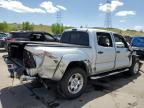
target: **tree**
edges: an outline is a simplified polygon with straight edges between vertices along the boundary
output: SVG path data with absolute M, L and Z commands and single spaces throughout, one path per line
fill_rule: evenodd
M 29 23 L 30 22 L 23 22 L 22 25 L 22 30 L 28 30 L 32 31 L 34 27 L 34 25 Z
M 0 31 L 4 32 L 8 32 L 9 30 L 9 24 L 8 26 L 7 22 L 3 22 L 1 23 L 0 24 Z
M 55 35 L 61 34 L 64 30 L 64 28 L 62 24 L 54 23 L 56 24 L 52 24 L 52 26 L 51 26 L 53 34 L 57 34 Z

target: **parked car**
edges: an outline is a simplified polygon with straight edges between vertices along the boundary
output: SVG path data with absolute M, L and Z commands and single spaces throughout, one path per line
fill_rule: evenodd
M 144 36 L 134 36 L 132 39 L 131 44 L 134 51 L 136 51 L 137 55 L 141 56 L 139 57 L 144 57 Z
M 88 78 L 89 80 L 97 79 L 116 74 L 127 71 L 128 74 L 134 75 L 138 74 L 140 66 L 139 60 L 136 55 L 134 55 L 124 38 L 120 35 L 119 34 L 108 31 L 92 29 L 84 29 L 80 28 L 82 29 L 73 29 L 67 30 L 63 33 L 60 41 L 61 43 L 34 44 L 27 44 L 24 49 L 23 54 L 23 60 L 24 66 L 28 75 L 31 76 L 37 77 L 42 80 L 45 79 L 43 82 L 47 79 L 48 80 L 56 81 L 57 83 L 57 88 L 60 94 L 64 97 L 70 99 L 75 98 L 81 95 L 84 91 L 87 85 Z
M 29 44 L 33 43 L 38 44 L 38 43 L 42 43 L 47 42 L 45 43 L 51 42 L 55 42 L 59 41 L 57 39 L 53 37 L 54 36 L 50 34 L 45 32 L 11 32 L 10 31 L 9 36 L 6 40 L 8 49 L 8 56 L 12 61 L 16 61 L 16 64 L 19 64 L 19 69 L 17 69 L 18 73 L 19 71 L 22 72 L 24 71 L 22 67 L 23 63 L 23 54 L 25 45 L 29 43 Z M 9 68 L 9 70 L 12 74 L 11 75 L 13 78 L 13 73 L 12 69 Z M 10 61 L 7 63 L 11 63 Z M 8 66 L 11 67 L 11 65 Z
M 0 47 L 2 47 L 2 49 L 5 45 L 6 44 L 5 39 L 7 38 L 7 34 L 5 33 L 0 33 Z

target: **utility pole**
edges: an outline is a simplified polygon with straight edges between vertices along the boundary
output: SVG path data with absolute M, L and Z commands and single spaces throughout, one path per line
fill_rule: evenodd
M 112 23 L 111 10 L 111 0 L 106 0 L 106 5 L 107 5 L 106 9 L 107 7 L 105 16 L 104 27 L 107 28 L 112 28 Z

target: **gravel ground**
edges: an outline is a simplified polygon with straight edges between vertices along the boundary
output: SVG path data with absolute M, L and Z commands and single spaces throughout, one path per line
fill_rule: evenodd
M 46 89 L 37 82 L 36 81 L 30 82 L 24 82 L 23 84 L 17 79 L 12 80 L 14 79 L 9 78 L 9 74 L 7 68 L 7 66 L 4 61 L 2 57 L 2 56 L 7 54 L 4 50 L 0 49 L 0 108 L 144 108 L 144 76 L 143 69 L 144 71 L 144 66 L 143 66 L 139 75 L 135 76 L 127 76 L 124 73 L 99 80 L 94 80 L 90 82 L 89 83 L 85 92 L 82 96 L 76 99 L 72 100 L 67 100 L 63 99 L 56 94 L 55 89 L 55 84 L 51 83 L 50 82 L 49 87 L 50 88 Z

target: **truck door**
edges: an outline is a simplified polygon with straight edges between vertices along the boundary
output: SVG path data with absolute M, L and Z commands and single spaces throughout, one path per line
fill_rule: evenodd
M 130 59 L 129 54 L 130 56 L 130 51 L 128 49 L 128 45 L 122 36 L 121 36 L 117 34 L 112 34 L 114 35 L 116 50 L 116 59 L 115 68 L 117 69 L 127 67 L 130 65 Z
M 95 43 L 97 43 L 96 48 L 96 72 L 99 73 L 108 71 L 114 69 L 115 55 L 115 48 L 113 43 L 111 34 L 110 33 L 98 32 L 96 34 L 96 38 L 97 42 Z

